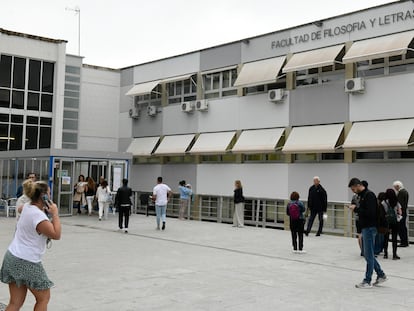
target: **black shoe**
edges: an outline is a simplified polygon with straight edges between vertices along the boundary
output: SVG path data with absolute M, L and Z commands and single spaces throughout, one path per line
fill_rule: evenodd
M 164 223 L 163 221 L 162 230 L 165 230 L 165 222 Z
M 320 236 L 321 234 L 322 233 L 317 233 L 316 236 Z
M 307 231 L 304 232 L 306 237 L 307 236 L 309 235 L 309 232 Z
M 398 247 L 402 247 L 402 248 L 410 246 L 407 244 L 399 244 Z
M 393 260 L 398 260 L 401 258 L 399 256 L 395 255 L 393 256 Z
M 384 254 L 383 258 L 386 259 L 388 259 L 388 254 Z

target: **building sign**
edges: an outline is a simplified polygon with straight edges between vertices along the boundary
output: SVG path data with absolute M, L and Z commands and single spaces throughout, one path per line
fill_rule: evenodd
M 414 10 L 407 10 L 380 16 L 367 18 L 366 20 L 362 20 L 351 23 L 336 26 L 322 29 L 315 31 L 277 40 L 271 42 L 271 49 L 284 48 L 299 44 L 303 44 L 311 41 L 315 41 L 323 39 L 327 39 L 360 31 L 366 30 L 372 28 L 381 27 L 394 24 L 414 21 Z

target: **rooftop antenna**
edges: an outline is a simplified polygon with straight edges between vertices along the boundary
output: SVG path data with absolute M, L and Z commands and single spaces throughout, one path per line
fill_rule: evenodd
M 77 6 L 73 8 L 67 7 L 65 9 L 66 11 L 70 11 L 75 12 L 75 15 L 78 15 L 78 56 L 80 56 L 80 41 L 81 35 L 80 37 L 81 30 L 80 19 L 81 21 L 80 8 L 81 7 Z

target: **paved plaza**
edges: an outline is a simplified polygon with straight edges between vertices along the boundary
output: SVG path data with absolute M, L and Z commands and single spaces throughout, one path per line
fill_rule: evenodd
M 399 249 L 400 261 L 378 258 L 390 280 L 379 287 L 368 289 L 357 289 L 353 286 L 364 278 L 365 260 L 360 257 L 355 239 L 323 235 L 317 238 L 313 233 L 305 239 L 306 254 L 293 254 L 291 250 L 290 232 L 279 230 L 250 227 L 234 228 L 230 225 L 205 222 L 168 219 L 166 231 L 155 231 L 155 218 L 142 215 L 131 215 L 129 234 L 117 231 L 117 215 L 110 215 L 109 220 L 99 222 L 97 217 L 80 216 L 62 218 L 63 228 L 62 239 L 54 242 L 44 257 L 44 265 L 49 276 L 55 282 L 48 310 L 75 311 L 198 310 L 330 310 L 414 310 L 414 245 L 408 248 Z M 15 219 L 0 217 L 0 254 L 2 258 L 13 235 Z M 8 286 L 0 283 L 0 305 L 8 302 Z M 22 311 L 33 309 L 33 297 L 29 294 Z

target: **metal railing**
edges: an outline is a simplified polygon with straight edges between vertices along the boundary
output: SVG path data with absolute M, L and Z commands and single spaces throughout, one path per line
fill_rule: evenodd
M 247 225 L 266 228 L 289 229 L 289 219 L 286 213 L 286 209 L 287 201 L 281 199 L 267 198 L 251 198 L 247 197 L 245 201 L 244 210 L 244 223 Z M 233 219 L 234 208 L 233 197 L 229 196 L 205 195 L 196 195 L 195 200 L 190 202 L 188 210 L 188 218 L 194 220 L 218 222 L 219 223 L 232 223 Z M 328 202 L 327 217 L 324 221 L 324 232 L 330 234 L 352 237 L 356 236 L 355 218 L 353 213 L 349 210 L 347 206 L 350 202 Z M 151 202 L 141 202 L 140 195 L 150 193 L 134 191 L 135 202 L 133 212 L 140 214 L 146 214 L 148 204 L 150 207 L 150 213 L 155 214 L 154 208 Z M 174 195 L 167 207 L 167 217 L 178 217 L 180 205 L 179 195 Z M 408 213 L 408 229 L 410 241 L 414 241 L 414 206 L 409 206 Z M 316 217 L 314 227 L 317 230 L 318 219 Z M 304 203 L 306 207 L 306 201 Z

